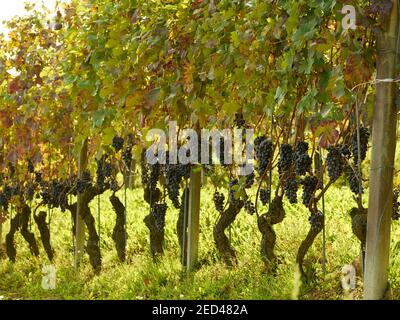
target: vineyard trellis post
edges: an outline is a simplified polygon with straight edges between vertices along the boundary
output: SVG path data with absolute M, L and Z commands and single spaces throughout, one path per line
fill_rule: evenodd
M 79 265 L 84 250 L 85 230 L 85 225 L 80 213 L 82 205 L 82 196 L 84 195 L 78 193 L 77 198 L 76 224 L 75 247 L 74 262 L 74 266 L 76 270 Z M 88 139 L 85 139 L 82 145 L 79 156 L 78 163 L 78 178 L 80 179 L 87 166 L 88 158 Z
M 190 177 L 189 196 L 188 224 L 187 255 L 187 260 L 186 270 L 189 272 L 194 270 L 197 260 L 198 255 L 199 233 L 200 202 L 201 180 L 201 175 L 202 175 L 200 167 L 194 167 L 191 171 Z
M 369 195 L 365 268 L 364 279 L 364 299 L 371 300 L 382 299 L 388 289 L 388 277 L 391 221 L 392 209 L 394 162 L 396 143 L 396 136 L 397 116 L 396 103 L 397 85 L 393 80 L 387 81 L 396 77 L 396 68 L 398 61 L 399 29 L 399 0 L 393 0 L 390 16 L 383 23 L 383 30 L 378 37 L 378 51 L 376 97 L 373 124 Z

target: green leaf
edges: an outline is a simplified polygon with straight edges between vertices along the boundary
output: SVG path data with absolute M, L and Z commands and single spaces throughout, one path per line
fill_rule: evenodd
M 315 104 L 315 96 L 317 95 L 318 91 L 314 88 L 311 89 L 310 88 L 306 95 L 302 98 L 298 105 L 297 111 L 299 112 L 297 113 L 302 113 L 302 112 L 311 110 L 314 106 Z
M 239 47 L 240 43 L 240 39 L 238 34 L 237 31 L 233 31 L 232 33 L 231 31 L 231 40 L 232 44 L 236 47 Z
M 240 107 L 241 106 L 237 103 L 235 102 L 225 102 L 222 107 L 223 110 L 229 115 L 233 115 Z

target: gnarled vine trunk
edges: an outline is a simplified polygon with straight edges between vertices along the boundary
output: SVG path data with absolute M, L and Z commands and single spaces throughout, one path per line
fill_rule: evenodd
M 236 253 L 232 246 L 228 237 L 226 236 L 225 231 L 234 221 L 244 205 L 243 201 L 238 201 L 238 204 L 230 204 L 226 210 L 222 213 L 215 226 L 213 234 L 216 246 L 219 253 L 223 259 L 226 265 L 231 267 L 237 264 L 237 260 Z
M 15 262 L 16 260 L 16 256 L 17 252 L 16 251 L 14 239 L 15 233 L 19 230 L 20 224 L 20 213 L 17 212 L 15 216 L 11 219 L 10 224 L 10 228 L 9 233 L 6 234 L 6 253 L 8 257 L 11 262 Z
M 94 199 L 98 195 L 104 192 L 95 186 L 90 186 L 82 195 L 82 199 L 81 210 L 80 215 L 84 222 L 88 230 L 88 235 L 89 235 L 86 246 L 86 250 L 89 256 L 90 263 L 95 271 L 98 272 L 101 270 L 101 256 L 99 244 L 99 237 L 96 230 L 95 224 L 95 220 L 91 212 L 89 205 L 90 201 Z M 72 217 L 76 217 L 77 211 L 77 203 L 73 203 L 75 204 L 65 206 L 71 213 Z
M 161 230 L 157 227 L 155 218 L 149 213 L 143 220 L 145 224 L 149 230 L 150 236 L 150 250 L 153 260 L 156 261 L 159 256 L 163 255 L 164 251 L 163 249 L 164 237 L 164 230 Z M 158 202 L 161 197 L 161 193 L 159 189 L 151 190 L 146 186 L 144 189 L 144 198 L 146 202 L 150 205 L 150 208 L 152 208 L 154 204 Z
M 48 257 L 50 261 L 52 261 L 54 256 L 54 251 L 51 246 L 50 239 L 50 230 L 46 221 L 47 216 L 46 212 L 42 211 L 38 213 L 40 214 L 34 216 L 34 219 L 38 227 L 42 243 Z
M 21 208 L 20 215 L 20 230 L 23 237 L 28 244 L 30 250 L 33 255 L 38 256 L 39 256 L 39 251 L 37 243 L 35 237 L 33 233 L 29 231 L 28 227 L 29 223 L 29 219 L 31 214 L 31 210 L 27 204 L 23 203 Z
M 114 192 L 110 198 L 110 201 L 116 214 L 116 220 L 115 225 L 113 231 L 112 238 L 115 244 L 118 256 L 120 261 L 124 262 L 126 258 L 126 237 L 125 214 L 125 207 L 117 196 L 116 197 Z
M 306 255 L 310 247 L 311 247 L 319 233 L 323 230 L 324 220 L 324 216 L 321 216 L 321 222 L 316 225 L 311 225 L 310 229 L 306 237 L 302 242 L 298 250 L 296 261 L 299 266 L 300 271 L 302 276 L 305 278 L 306 274 L 303 267 L 304 258 Z
M 282 197 L 275 197 L 267 213 L 261 215 L 258 219 L 258 228 L 262 235 L 262 238 L 260 246 L 260 250 L 261 256 L 267 268 L 273 268 L 275 264 L 276 260 L 276 256 L 274 252 L 276 241 L 276 234 L 273 228 L 273 225 L 282 222 L 285 216 L 285 210 L 284 212 Z
M 144 218 L 144 222 L 149 230 L 150 232 L 150 250 L 154 261 L 156 261 L 159 256 L 163 255 L 164 251 L 163 249 L 164 237 L 164 230 L 161 230 L 157 227 L 155 217 L 150 214 Z

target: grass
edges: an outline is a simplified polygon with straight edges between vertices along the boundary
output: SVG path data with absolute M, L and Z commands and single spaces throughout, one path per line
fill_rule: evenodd
M 336 187 L 329 192 L 326 198 L 326 212 L 327 234 L 326 240 L 327 268 L 324 275 L 321 266 L 322 239 L 319 235 L 305 260 L 308 272 L 313 274 L 312 280 L 306 283 L 300 283 L 295 262 L 297 250 L 308 229 L 308 214 L 302 205 L 291 205 L 285 202 L 286 219 L 276 227 L 277 237 L 276 253 L 279 257 L 280 263 L 276 275 L 265 273 L 259 253 L 260 234 L 257 228 L 256 217 L 241 212 L 231 229 L 232 243 L 236 250 L 239 262 L 237 267 L 229 269 L 220 261 L 213 241 L 212 230 L 217 216 L 212 203 L 212 190 L 206 187 L 202 189 L 201 226 L 198 270 L 190 275 L 183 274 L 179 260 L 179 247 L 175 229 L 178 212 L 174 209 L 170 209 L 167 214 L 165 256 L 156 264 L 150 259 L 148 231 L 143 221 L 149 206 L 142 200 L 141 189 L 128 190 L 128 234 L 127 263 L 119 263 L 111 236 L 115 217 L 108 200 L 109 194 L 101 196 L 101 247 L 103 259 L 103 268 L 98 276 L 92 272 L 86 254 L 79 273 L 72 268 L 73 254 L 70 214 L 54 211 L 51 224 L 52 242 L 56 252 L 54 262 L 57 269 L 57 286 L 55 290 L 44 290 L 41 286 L 42 277 L 41 270 L 43 266 L 49 263 L 42 247 L 40 258 L 33 257 L 20 234 L 16 235 L 17 247 L 17 260 L 14 265 L 3 255 L 0 259 L 0 296 L 4 299 L 256 299 L 340 299 L 349 298 L 342 291 L 340 284 L 341 269 L 344 264 L 357 263 L 359 252 L 359 243 L 352 233 L 348 212 L 355 203 L 346 188 Z M 394 289 L 394 298 L 400 299 L 398 289 L 400 285 L 400 234 L 399 223 L 395 222 L 393 227 L 390 280 Z M 356 290 L 352 292 L 350 298 L 357 299 L 361 297 L 362 283 L 358 277 Z M 91 203 L 93 214 L 97 217 L 97 200 Z M 38 236 L 38 232 L 33 225 L 34 232 Z M 123 199 L 123 192 L 118 195 Z

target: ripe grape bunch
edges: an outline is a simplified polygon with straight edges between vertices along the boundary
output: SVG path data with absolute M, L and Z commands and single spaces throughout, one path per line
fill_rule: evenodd
M 317 177 L 313 176 L 306 176 L 301 183 L 303 186 L 302 203 L 306 206 L 308 207 L 313 196 L 318 186 L 319 182 Z
M 251 188 L 255 181 L 255 177 L 254 170 L 252 173 L 246 176 L 245 187 L 246 188 Z
M 155 219 L 156 226 L 159 231 L 162 232 L 164 231 L 165 225 L 165 218 L 167 209 L 167 205 L 164 203 L 153 204 L 151 211 L 151 214 Z
M 150 171 L 149 182 L 149 187 L 151 190 L 155 190 L 157 185 L 158 180 L 159 180 L 161 168 L 159 163 L 154 163 L 156 164 L 150 165 Z
M 310 172 L 312 163 L 312 160 L 308 153 L 309 146 L 307 142 L 302 141 L 298 141 L 296 145 L 296 146 L 294 154 L 295 170 L 297 175 L 301 176 L 306 175 L 307 172 Z
M 368 147 L 368 143 L 370 135 L 368 128 L 364 127 L 360 127 L 359 131 L 360 139 L 360 162 L 364 161 L 365 160 Z M 354 164 L 358 164 L 358 140 L 357 131 L 355 131 L 352 137 L 352 152 L 354 160 Z
M 246 122 L 245 121 L 243 117 L 243 114 L 241 113 L 236 113 L 235 116 L 235 126 L 240 129 L 240 128 L 244 127 Z
M 34 166 L 31 159 L 28 159 L 27 170 L 28 168 L 28 173 L 34 173 Z
M 180 206 L 179 196 L 180 184 L 183 178 L 188 178 L 190 171 L 190 166 L 181 164 L 171 164 L 167 163 L 165 166 L 165 171 L 166 185 L 169 197 L 173 204 L 175 208 L 179 208 Z M 167 155 L 167 159 L 169 159 L 168 154 Z
M 123 150 L 122 154 L 122 158 L 126 167 L 126 170 L 129 171 L 130 171 L 131 166 L 133 157 L 132 153 L 132 149 L 131 147 L 127 147 Z
M 141 179 L 142 185 L 147 185 L 149 181 L 149 167 L 146 161 L 146 150 L 143 150 L 141 155 L 141 159 L 140 163 L 141 167 Z
M 282 144 L 280 150 L 280 156 L 279 160 L 278 167 L 279 174 L 283 174 L 283 173 L 288 171 L 292 168 L 293 162 L 293 149 L 291 145 L 287 144 Z
M 244 208 L 247 213 L 251 215 L 253 215 L 255 212 L 255 207 L 254 203 L 249 200 L 246 200 L 244 203 Z
M 117 182 L 115 178 L 112 178 L 110 182 L 110 187 L 111 191 L 115 192 L 118 191 L 119 187 Z
M 284 185 L 283 188 L 286 196 L 290 203 L 293 204 L 297 203 L 297 193 L 299 185 L 299 184 L 295 176 L 293 175 L 286 180 Z
M 111 163 L 107 161 L 105 156 L 98 160 L 96 160 L 97 165 L 96 176 L 96 183 L 99 189 L 104 189 L 106 185 L 105 182 L 108 177 L 111 177 L 112 171 Z
M 314 214 L 309 217 L 309 221 L 311 226 L 311 229 L 315 231 L 322 230 L 324 223 L 324 216 L 322 212 L 318 211 L 318 212 Z
M 344 169 L 345 169 L 346 161 L 343 151 L 346 151 L 340 146 L 333 147 L 335 146 L 333 146 L 328 148 L 328 153 L 326 161 L 327 168 L 328 174 L 329 177 L 332 182 L 336 181 L 343 173 Z
M 38 185 L 39 184 L 42 182 L 42 174 L 39 172 L 35 172 L 35 181 Z
M 86 190 L 92 186 L 92 179 L 89 171 L 87 170 L 86 170 L 82 173 L 82 177 L 76 181 L 76 189 L 79 194 L 81 194 L 85 192 Z
M 269 203 L 271 195 L 271 191 L 268 189 L 260 189 L 260 200 L 263 205 L 267 205 L 265 204 Z
M 361 192 L 362 193 L 364 192 L 363 188 L 359 174 L 357 169 L 353 169 L 349 164 L 346 168 L 346 174 L 349 185 L 352 192 L 357 195 Z
M 116 152 L 120 151 L 123 147 L 124 143 L 124 139 L 123 138 L 118 136 L 114 136 L 112 140 L 112 145 Z
M 264 136 L 259 136 L 261 137 L 257 137 L 254 141 L 256 158 L 258 161 L 258 174 L 263 175 L 266 169 L 267 169 L 272 157 L 273 153 L 273 145 L 271 141 L 269 140 Z
M 8 202 L 9 200 L 6 195 L 2 192 L 0 192 L 0 207 L 4 207 L 3 208 L 6 212 L 8 209 L 8 204 L 9 204 Z
M 213 200 L 215 208 L 218 212 L 222 213 L 224 209 L 225 198 L 224 194 L 221 193 L 217 191 L 216 190 L 213 196 Z

